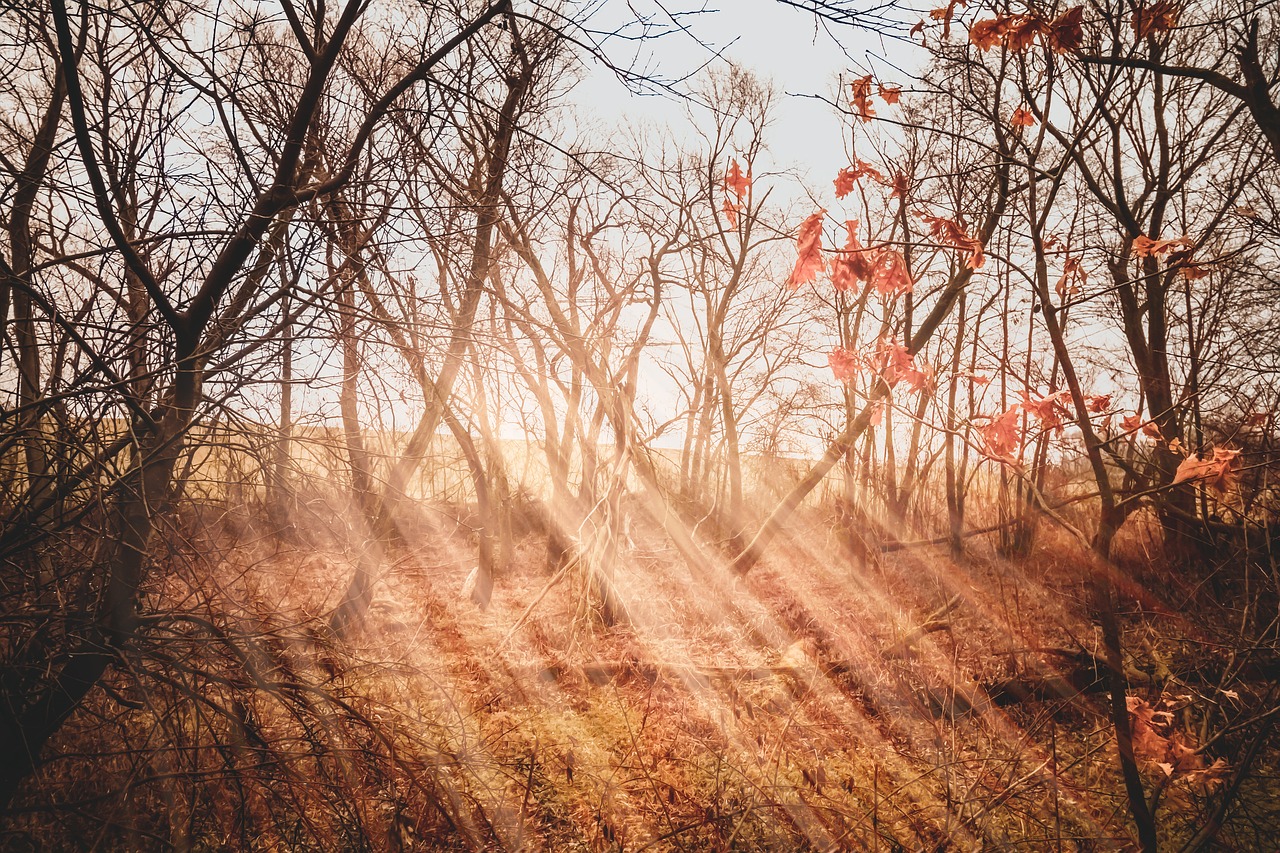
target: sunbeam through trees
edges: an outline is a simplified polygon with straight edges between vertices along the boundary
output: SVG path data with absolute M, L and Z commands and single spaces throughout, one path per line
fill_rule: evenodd
M 1272 4 L 1162 0 L 1080 5 L 953 0 L 944 5 L 815 0 L 661 3 L 656 0 L 38 1 L 0 9 L 0 844 L 0 850 L 594 850 L 1275 850 L 1280 830 L 1280 449 L 1280 93 L 1280 18 Z

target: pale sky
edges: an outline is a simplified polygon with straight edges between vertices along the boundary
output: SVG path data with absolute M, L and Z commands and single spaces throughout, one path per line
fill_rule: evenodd
M 848 162 L 840 120 L 826 101 L 834 95 L 839 74 L 876 72 L 877 79 L 907 84 L 906 75 L 894 69 L 882 57 L 887 53 L 903 53 L 900 46 L 884 43 L 869 33 L 848 27 L 824 28 L 812 14 L 772 0 L 721 0 L 717 3 L 682 3 L 679 7 L 705 9 L 703 13 L 680 19 L 690 32 L 672 32 L 639 48 L 619 41 L 607 47 L 617 63 L 623 63 L 637 50 L 649 53 L 647 69 L 666 78 L 678 78 L 708 64 L 723 63 L 714 53 L 721 50 L 724 57 L 772 81 L 779 95 L 773 125 L 767 135 L 773 157 L 779 167 L 795 166 L 808 175 L 807 183 L 821 191 Z M 572 100 L 608 123 L 625 123 L 639 119 L 679 127 L 685 122 L 684 107 L 674 98 L 632 95 L 607 69 L 598 68 L 574 90 Z M 634 16 L 628 9 L 653 10 L 653 0 L 643 2 L 606 4 L 593 26 L 603 30 L 611 24 L 604 14 Z

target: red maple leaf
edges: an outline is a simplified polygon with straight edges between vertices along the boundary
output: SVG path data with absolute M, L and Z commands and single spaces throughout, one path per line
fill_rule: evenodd
M 787 287 L 793 290 L 802 284 L 814 281 L 825 266 L 821 250 L 822 228 L 826 211 L 821 209 L 804 220 L 800 227 L 797 242 L 797 262 L 787 282 Z

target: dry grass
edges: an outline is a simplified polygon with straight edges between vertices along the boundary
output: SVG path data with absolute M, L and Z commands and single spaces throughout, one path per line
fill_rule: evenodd
M 1015 701 L 995 694 L 1000 684 L 1067 673 L 1099 645 L 1087 609 L 1079 558 L 1069 538 L 1045 529 L 1031 558 L 1009 563 L 978 546 L 967 561 L 953 561 L 937 548 L 903 550 L 866 566 L 841 557 L 817 515 L 745 580 L 732 580 L 711 566 L 692 572 L 656 531 L 641 525 L 614 571 L 631 623 L 608 628 L 591 616 L 589 585 L 581 573 L 551 574 L 538 536 L 520 540 L 485 612 L 460 597 L 475 546 L 457 531 L 420 529 L 413 546 L 388 554 L 365 626 L 343 642 L 332 636 L 324 619 L 348 582 L 355 554 L 338 511 L 299 544 L 221 527 L 197 538 L 150 594 L 154 617 L 129 669 L 117 672 L 67 733 L 19 807 L 4 849 L 284 849 L 724 850 L 1109 849 L 1127 844 L 1126 812 L 1106 713 L 1096 693 Z M 1136 691 L 1151 702 L 1188 688 L 1171 679 L 1174 662 L 1217 628 L 1170 617 L 1164 592 L 1141 586 L 1129 622 L 1134 671 L 1151 675 Z M 1185 838 L 1202 820 L 1214 792 L 1172 780 L 1159 811 L 1169 841 Z M 1265 771 L 1241 795 L 1251 822 L 1231 824 L 1222 835 L 1246 850 L 1275 819 Z M 1176 723 L 1190 738 L 1220 695 L 1201 684 Z M 1240 704 L 1261 700 L 1262 684 L 1236 684 Z M 1141 530 L 1123 549 L 1141 554 Z M 1149 784 L 1160 785 L 1160 770 L 1148 765 Z

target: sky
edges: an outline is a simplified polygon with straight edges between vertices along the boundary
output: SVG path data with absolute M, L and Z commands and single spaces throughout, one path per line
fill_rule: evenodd
M 669 79 L 695 73 L 700 67 L 731 61 L 773 82 L 779 95 L 774 123 L 768 134 L 771 151 L 780 167 L 797 167 L 811 185 L 830 180 L 848 162 L 841 123 L 828 100 L 836 93 L 840 74 L 876 72 L 878 79 L 905 83 L 905 75 L 878 58 L 893 52 L 872 35 L 849 27 L 823 27 L 812 14 L 773 0 L 723 0 L 705 5 L 690 2 L 682 5 L 706 10 L 680 19 L 688 32 L 676 31 L 664 17 L 672 31 L 639 47 L 618 40 L 607 45 L 608 54 L 621 64 L 637 54 L 641 66 Z M 676 96 L 634 95 L 609 69 L 597 65 L 573 91 L 573 100 L 605 122 L 623 124 L 640 120 L 669 125 L 678 130 L 686 122 L 684 106 Z M 591 25 L 601 30 L 632 21 L 647 10 L 655 15 L 655 25 L 664 18 L 654 2 L 635 1 L 604 6 Z

